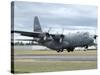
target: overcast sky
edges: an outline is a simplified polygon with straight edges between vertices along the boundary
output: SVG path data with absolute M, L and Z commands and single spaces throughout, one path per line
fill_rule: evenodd
M 52 33 L 61 33 L 61 32 L 64 28 L 64 33 L 68 32 L 81 31 L 87 32 L 87 31 L 91 33 L 95 33 L 95 31 L 97 27 L 97 7 L 95 6 L 81 5 L 65 4 L 57 4 L 45 3 L 41 3 L 27 2 L 23 2 L 17 1 L 16 3 L 15 1 L 14 10 L 14 26 L 15 30 L 28 31 L 33 31 L 33 26 L 34 16 L 38 16 L 40 21 L 41 26 L 43 31 L 46 32 L 51 26 L 52 28 L 50 32 L 50 33 L 54 32 Z

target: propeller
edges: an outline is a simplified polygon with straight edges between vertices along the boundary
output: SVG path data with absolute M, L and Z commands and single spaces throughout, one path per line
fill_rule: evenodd
M 45 31 L 42 35 L 43 39 L 43 40 L 47 40 L 51 37 L 54 39 L 52 40 L 58 41 L 56 42 L 62 43 L 64 38 L 63 31 L 64 33 L 64 29 L 63 29 L 61 34 L 51 35 L 49 33 L 51 29 L 51 26 L 46 33 Z
M 59 42 L 62 43 L 64 38 L 64 35 L 62 34 L 61 33 Z
M 43 40 L 47 40 L 50 36 L 50 34 L 46 32 L 45 34 L 44 32 Z
M 57 34 L 52 36 L 54 40 L 60 43 L 62 43 L 64 38 L 63 32 L 65 31 L 63 29 L 62 34 Z
M 50 36 L 49 31 L 50 33 L 51 28 L 52 27 L 50 27 L 47 32 L 45 32 L 44 31 L 43 40 L 47 40 Z
M 62 43 L 64 38 L 63 32 L 64 34 L 64 27 L 62 30 L 62 35 L 61 33 L 59 42 Z

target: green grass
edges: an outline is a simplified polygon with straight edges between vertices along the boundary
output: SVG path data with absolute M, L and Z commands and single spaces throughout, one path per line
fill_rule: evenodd
M 97 61 L 54 61 L 40 60 L 36 59 L 38 60 L 30 59 L 22 59 L 18 58 L 20 59 L 15 59 L 14 65 L 14 69 L 15 73 L 32 73 L 43 72 L 47 72 L 62 71 L 77 70 L 81 70 L 92 69 L 96 69 L 97 67 Z M 80 56 L 84 55 L 88 55 L 90 56 L 92 55 L 96 55 L 97 53 L 97 51 L 96 50 L 82 51 L 76 51 L 68 53 L 67 51 L 66 51 L 59 53 L 55 52 L 57 51 L 47 50 L 15 50 L 14 53 L 14 55 L 24 55 L 22 54 L 29 55 L 67 55 L 65 56 L 69 55 L 67 56 L 71 55 L 73 56 L 82 55 Z
M 15 50 L 14 53 L 16 55 L 21 55 L 25 54 L 28 55 L 26 54 L 30 55 L 28 54 L 33 55 L 96 55 L 97 53 L 97 51 L 95 50 L 83 51 L 79 51 L 69 52 L 69 53 L 66 51 L 58 53 L 56 51 L 48 50 Z
M 46 72 L 61 71 L 76 70 L 80 70 L 91 69 L 96 69 L 96 67 L 97 69 L 96 64 L 97 66 L 96 61 L 83 61 L 85 62 L 81 61 L 26 61 L 25 63 L 25 59 L 23 63 L 23 61 L 18 62 L 20 61 L 16 61 L 15 64 L 15 70 L 14 68 L 15 73 L 30 73 L 34 72 L 32 73 L 36 72 L 34 73 L 39 72 Z

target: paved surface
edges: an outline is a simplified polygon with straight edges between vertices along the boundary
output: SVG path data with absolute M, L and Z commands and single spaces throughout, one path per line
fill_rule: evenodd
M 97 59 L 97 57 L 95 56 L 50 56 L 44 55 L 46 56 L 38 55 L 40 56 L 34 55 L 36 56 L 28 55 L 16 55 L 15 58 L 20 59 L 36 59 L 47 60 L 60 61 L 96 61 Z

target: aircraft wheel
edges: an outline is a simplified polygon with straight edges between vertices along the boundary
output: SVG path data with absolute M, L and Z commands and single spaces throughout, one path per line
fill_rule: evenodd
M 67 48 L 67 51 L 70 52 L 70 51 L 73 52 L 74 50 L 74 48 Z
M 70 52 L 70 50 L 66 50 L 69 52 Z
M 57 50 L 58 54 L 60 51 L 61 50 Z
M 73 49 L 69 50 L 72 52 L 75 50 Z

